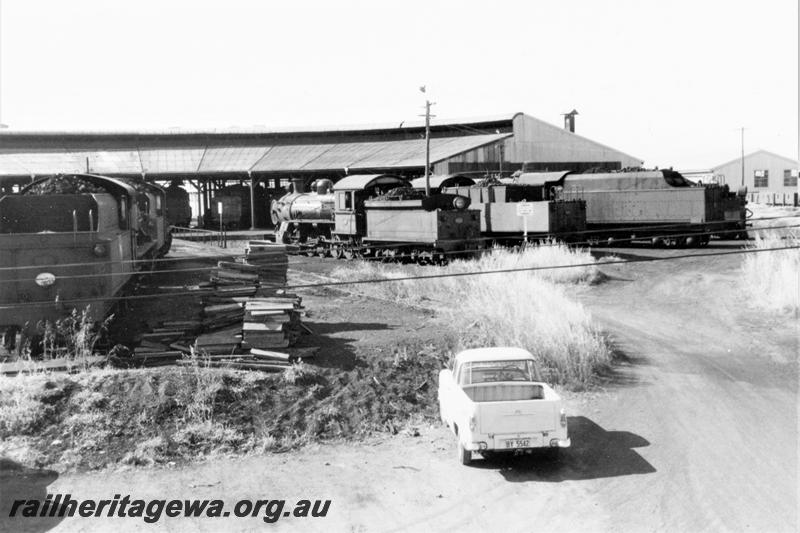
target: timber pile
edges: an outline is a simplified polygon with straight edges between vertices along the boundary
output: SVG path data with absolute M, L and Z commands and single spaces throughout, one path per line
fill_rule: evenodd
M 287 247 L 267 241 L 250 241 L 244 256 L 231 261 L 220 261 L 213 271 L 209 282 L 201 284 L 200 288 L 213 289 L 204 301 L 200 320 L 166 322 L 144 335 L 134 357 L 146 357 L 147 367 L 162 364 L 194 364 L 199 360 L 206 366 L 272 371 L 285 369 L 295 360 L 313 357 L 317 348 L 294 348 L 303 331 L 312 332 L 300 322 L 303 311 L 301 297 L 284 292 L 288 267 Z M 180 358 L 190 354 L 190 359 Z

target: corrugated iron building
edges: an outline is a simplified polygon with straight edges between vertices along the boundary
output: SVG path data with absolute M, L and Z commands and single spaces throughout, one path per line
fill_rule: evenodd
M 77 132 L 28 132 L 0 131 L 0 178 L 26 178 L 63 172 L 90 172 L 112 175 L 143 175 L 158 179 L 181 178 L 221 178 L 239 179 L 249 173 L 257 178 L 329 175 L 370 172 L 394 172 L 410 175 L 424 174 L 425 149 L 423 124 L 401 125 L 396 126 L 346 127 L 317 130 L 289 131 L 237 130 L 229 131 Z M 441 122 L 431 127 L 431 159 L 433 173 L 515 171 L 526 162 L 541 170 L 582 169 L 597 166 L 616 168 L 642 165 L 641 160 L 522 113 L 497 117 Z
M 251 187 L 264 182 L 276 191 L 289 180 L 309 182 L 322 176 L 336 180 L 348 174 L 391 173 L 413 178 L 424 174 L 426 151 L 424 122 L 410 124 L 340 127 L 323 129 L 271 130 L 92 132 L 32 132 L 0 130 L 0 188 L 6 192 L 37 177 L 65 173 L 85 172 L 116 176 L 134 176 L 155 181 L 188 180 L 201 195 L 199 211 L 207 211 L 214 191 L 231 181 L 249 182 Z M 477 119 L 439 121 L 431 126 L 430 163 L 433 174 L 464 173 L 509 173 L 520 169 L 525 162 L 531 170 L 583 170 L 593 167 L 612 169 L 642 165 L 641 160 L 522 113 Z
M 773 203 L 779 200 L 777 196 L 773 199 L 772 195 L 779 195 L 780 202 L 784 202 L 783 196 L 794 196 L 798 191 L 798 161 L 764 150 L 759 150 L 744 157 L 744 179 L 742 179 L 742 159 L 738 158 L 712 168 L 715 177 L 720 181 L 726 183 L 734 189 L 743 186 L 747 187 L 751 201 L 756 201 L 762 203 Z

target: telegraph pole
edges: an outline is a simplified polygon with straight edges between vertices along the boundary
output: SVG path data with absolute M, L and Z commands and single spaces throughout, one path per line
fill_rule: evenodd
M 425 108 L 425 133 L 426 147 L 425 170 L 425 192 L 426 196 L 430 196 L 430 117 L 431 119 L 430 108 L 434 103 L 426 99 Z M 421 85 L 420 90 L 422 93 L 426 93 L 426 87 Z
M 741 186 L 745 186 L 745 173 L 744 150 L 744 127 L 740 127 L 741 133 Z

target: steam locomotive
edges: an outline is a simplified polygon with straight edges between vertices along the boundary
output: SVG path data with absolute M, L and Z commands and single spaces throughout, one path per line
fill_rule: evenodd
M 7 348 L 13 347 L 15 334 L 22 329 L 26 334 L 35 332 L 37 321 L 55 320 L 75 309 L 89 308 L 90 318 L 97 321 L 106 315 L 112 303 L 109 298 L 118 294 L 144 260 L 163 256 L 170 249 L 171 237 L 165 215 L 165 192 L 160 187 L 140 181 L 87 174 L 72 174 L 40 179 L 15 194 L 0 197 L 0 268 L 2 272 L 0 287 L 0 330 L 4 331 L 4 342 Z
M 273 202 L 271 208 L 273 220 L 277 226 L 276 241 L 299 244 L 308 255 L 331 256 L 338 258 L 371 258 L 387 260 L 401 259 L 420 264 L 445 263 L 449 256 L 461 254 L 469 255 L 481 247 L 478 211 L 469 209 L 469 199 L 459 195 L 438 194 L 428 197 L 415 192 L 403 178 L 384 174 L 349 176 L 332 185 L 329 180 L 319 180 L 311 193 L 293 192 Z

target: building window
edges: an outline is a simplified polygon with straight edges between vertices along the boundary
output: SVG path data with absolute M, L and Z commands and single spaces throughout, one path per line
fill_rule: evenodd
M 796 187 L 798 183 L 798 169 L 784 169 L 784 186 Z
M 759 187 L 768 187 L 768 170 L 754 170 L 754 187 L 758 188 Z

